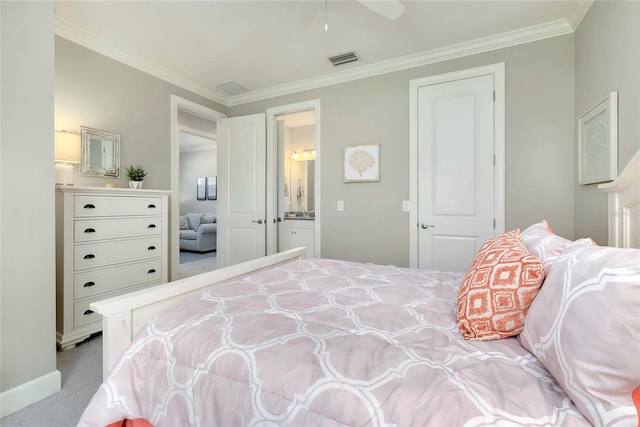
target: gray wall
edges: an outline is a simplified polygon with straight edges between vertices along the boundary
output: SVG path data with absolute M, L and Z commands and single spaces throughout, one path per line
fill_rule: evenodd
M 596 1 L 575 33 L 576 43 L 576 77 L 575 81 L 576 93 L 575 102 L 576 116 L 574 120 L 577 129 L 578 117 L 600 102 L 612 91 L 618 91 L 619 130 L 618 159 L 619 170 L 623 169 L 636 151 L 640 149 L 640 1 Z M 608 215 L 607 195 L 597 189 L 597 184 L 578 186 L 576 178 L 575 199 L 575 237 L 591 236 L 598 244 L 604 245 L 608 243 L 607 227 Z
M 121 135 L 121 179 L 87 177 L 79 176 L 77 164 L 74 171 L 74 185 L 102 186 L 106 183 L 117 183 L 118 187 L 128 187 L 128 180 L 124 171 L 125 167 L 132 164 L 142 164 L 147 172 L 144 188 L 170 190 L 170 95 L 176 95 L 224 113 L 228 108 L 172 84 L 149 75 L 57 36 L 55 42 L 55 128 L 79 133 L 80 125 L 107 131 Z
M 321 99 L 321 149 L 322 257 L 408 266 L 409 262 L 409 216 L 401 211 L 401 201 L 409 199 L 409 80 L 494 63 L 505 62 L 506 72 L 506 228 L 525 227 L 544 218 L 548 220 L 557 234 L 573 238 L 574 153 L 574 35 L 569 35 L 444 62 L 229 108 L 230 117 L 262 112 L 267 108 L 317 98 Z M 347 145 L 380 142 L 381 181 L 377 183 L 344 184 L 342 174 L 343 147 Z M 338 200 L 345 200 L 345 210 L 339 213 L 335 207 Z
M 0 198 L 1 257 L 0 272 L 0 348 L 0 391 L 4 393 L 30 381 L 38 382 L 43 376 L 57 377 L 57 390 L 61 385 L 56 366 L 55 327 L 55 274 L 54 163 L 53 119 L 54 109 L 54 6 L 53 2 L 4 2 L 0 3 L 1 25 L 1 117 Z M 3 412 L 7 403 L 2 399 Z M 33 387 L 27 387 L 30 393 L 34 393 Z M 26 398 L 38 399 L 37 395 Z
M 197 200 L 197 178 L 202 177 L 217 176 L 217 149 L 212 149 L 187 152 L 180 153 L 180 180 L 179 193 L 180 214 L 183 215 L 187 213 L 202 213 L 217 212 L 217 201 L 209 200 Z

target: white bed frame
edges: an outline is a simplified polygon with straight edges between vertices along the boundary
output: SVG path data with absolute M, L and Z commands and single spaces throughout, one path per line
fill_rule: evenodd
M 205 288 L 218 285 L 249 273 L 268 268 L 302 258 L 306 253 L 306 247 L 301 247 L 205 273 L 96 302 L 89 305 L 91 309 L 103 315 L 103 378 L 107 375 L 119 357 L 128 347 L 136 333 L 150 320 L 172 304 L 199 293 Z
M 295 249 L 191 277 L 90 304 L 90 308 L 103 315 L 103 373 L 105 377 L 119 357 L 126 349 L 139 329 L 164 309 L 178 301 L 200 292 L 204 288 L 220 284 L 251 272 L 302 258 L 305 254 L 306 248 Z M 600 185 L 599 188 L 609 193 L 609 246 L 640 248 L 640 149 L 634 156 L 616 180 L 610 183 Z
M 599 185 L 598 188 L 609 193 L 609 205 L 608 209 L 609 223 L 609 230 L 608 245 L 613 247 L 634 248 L 640 248 L 640 150 L 638 150 L 614 182 Z

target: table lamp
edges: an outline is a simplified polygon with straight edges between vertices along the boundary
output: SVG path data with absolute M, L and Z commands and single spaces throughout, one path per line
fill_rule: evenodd
M 55 131 L 55 158 L 56 184 L 69 185 L 73 185 L 73 163 L 80 163 L 80 157 L 81 153 L 80 146 L 80 136 L 76 134 L 68 133 L 64 131 Z

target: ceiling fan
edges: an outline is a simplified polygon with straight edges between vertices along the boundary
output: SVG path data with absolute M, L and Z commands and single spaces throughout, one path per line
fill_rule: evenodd
M 384 17 L 391 20 L 394 20 L 400 17 L 403 13 L 405 9 L 404 5 L 398 0 L 356 0 L 361 4 L 366 7 Z
M 362 5 L 383 17 L 392 20 L 399 18 L 404 13 L 405 7 L 400 0 L 354 0 Z M 299 0 L 299 4 L 295 23 L 295 27 L 299 30 L 306 29 L 322 5 L 324 5 L 325 19 L 327 14 L 327 8 L 328 0 L 321 1 L 313 0 Z M 326 19 L 325 20 L 325 32 L 328 27 Z

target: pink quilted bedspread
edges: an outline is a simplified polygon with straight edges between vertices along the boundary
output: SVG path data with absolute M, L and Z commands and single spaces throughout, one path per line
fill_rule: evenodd
M 199 298 L 178 304 L 158 317 L 143 329 L 101 386 L 84 413 L 79 425 L 103 426 L 125 419 L 145 419 L 155 426 L 326 425 L 376 426 L 381 425 L 453 426 L 526 425 L 589 425 L 542 365 L 513 338 L 488 342 L 465 341 L 456 325 L 457 288 L 462 275 L 330 260 L 313 259 L 293 262 L 206 290 Z

